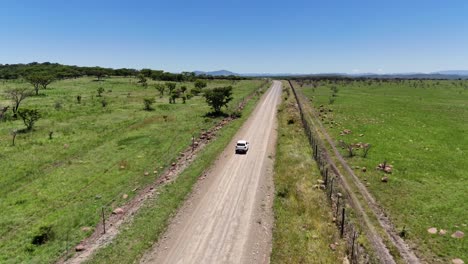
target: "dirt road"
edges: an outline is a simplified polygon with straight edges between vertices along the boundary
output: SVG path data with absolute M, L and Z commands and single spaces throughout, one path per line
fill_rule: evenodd
M 276 139 L 276 111 L 281 95 L 281 83 L 276 80 L 263 97 L 252 114 L 214 165 L 201 179 L 196 185 L 193 192 L 174 218 L 162 240 L 157 244 L 142 258 L 141 263 L 268 263 L 271 249 L 271 229 L 273 220 L 271 207 L 273 198 L 273 186 L 272 177 L 274 150 Z M 235 140 L 244 139 L 250 142 L 250 149 L 246 155 L 235 155 L 234 150 Z

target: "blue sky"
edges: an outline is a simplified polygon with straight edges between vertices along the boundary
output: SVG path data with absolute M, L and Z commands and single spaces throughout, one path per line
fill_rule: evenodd
M 468 70 L 468 4 L 467 0 L 445 1 L 378 0 L 370 1 L 253 1 L 237 0 L 182 1 L 178 0 L 156 1 L 43 0 L 39 1 L 0 0 L 0 63 L 55 62 L 78 65 L 112 67 L 149 68 L 177 72 L 181 71 L 225 69 L 240 73 L 259 72 L 283 73 L 356 72 L 430 72 L 440 70 L 460 69 Z

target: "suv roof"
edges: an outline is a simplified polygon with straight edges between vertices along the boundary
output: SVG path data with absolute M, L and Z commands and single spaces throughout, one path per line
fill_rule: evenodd
M 245 140 L 239 140 L 238 139 L 237 144 L 245 144 L 248 142 Z

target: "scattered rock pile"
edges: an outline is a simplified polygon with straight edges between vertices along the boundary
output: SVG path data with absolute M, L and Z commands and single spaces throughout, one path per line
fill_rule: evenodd
M 342 136 L 347 135 L 352 133 L 352 131 L 348 129 L 344 129 L 344 130 L 340 132 L 341 137 Z
M 428 229 L 427 228 L 427 232 L 432 235 L 438 234 L 442 236 L 446 235 L 447 231 L 447 230 L 442 229 L 438 230 L 436 227 L 432 227 Z M 451 237 L 456 239 L 460 239 L 464 237 L 464 232 L 458 230 L 451 235 Z M 452 259 L 452 263 L 455 264 L 464 264 L 464 262 L 463 260 L 459 258 L 454 258 L 456 259 Z
M 376 168 L 377 170 L 381 170 L 388 174 L 391 174 L 392 172 L 393 166 L 388 164 L 385 161 L 384 163 L 380 163 Z

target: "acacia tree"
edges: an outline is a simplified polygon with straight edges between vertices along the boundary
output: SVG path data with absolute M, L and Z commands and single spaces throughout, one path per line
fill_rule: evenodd
M 180 89 L 180 94 L 184 104 L 186 103 L 187 97 L 186 93 L 187 89 L 187 87 L 185 86 L 181 86 Z
M 181 86 L 180 91 L 181 89 L 182 94 L 185 94 L 186 90 L 187 92 L 187 87 L 185 86 Z
M 8 109 L 10 107 L 8 106 L 4 107 L 2 107 L 0 111 L 0 122 L 3 120 L 4 116 Z
M 232 96 L 232 86 L 229 86 L 225 87 L 219 87 L 215 88 L 205 91 L 204 96 L 208 105 L 210 105 L 213 109 L 215 114 L 219 114 L 221 113 L 221 109 L 223 106 L 227 106 L 228 103 L 233 99 Z
M 13 110 L 12 108 L 14 118 L 17 118 L 17 115 L 20 104 L 22 101 L 32 94 L 30 90 L 27 88 L 23 87 L 21 88 L 14 88 L 6 90 L 5 94 L 6 92 L 7 97 L 13 101 Z
M 176 85 L 176 83 L 172 82 L 166 82 L 165 84 L 167 88 L 168 89 L 170 94 L 171 94 L 174 89 L 175 91 Z
M 155 84 L 156 91 L 157 90 L 158 90 L 160 94 L 160 98 L 162 98 L 164 94 L 164 92 L 166 88 L 166 86 L 158 83 L 159 84 Z
M 45 74 L 41 76 L 40 85 L 41 85 L 43 89 L 47 89 L 47 86 L 52 83 L 56 79 L 55 76 L 49 74 Z
M 179 98 L 180 98 L 181 94 L 181 90 L 179 89 L 175 89 L 171 91 L 169 95 L 169 103 L 175 104 L 176 103 L 176 99 Z
M 38 110 L 36 109 L 23 109 L 18 111 L 18 115 L 22 118 L 27 130 L 30 131 L 32 130 L 35 123 L 35 122 L 41 118 L 41 116 Z
M 194 84 L 195 87 L 200 90 L 206 87 L 207 85 L 206 81 L 200 80 L 196 80 Z
M 145 77 L 150 78 L 153 72 L 151 69 L 146 68 L 141 70 L 140 69 L 140 74 L 144 76 Z
M 149 111 L 153 110 L 152 105 L 153 104 L 155 100 L 152 98 L 145 98 L 143 99 L 144 101 L 144 110 Z
M 102 81 L 102 78 L 106 76 L 108 73 L 109 72 L 105 69 L 100 67 L 93 67 L 89 69 L 87 73 L 88 75 L 92 75 L 96 77 L 97 79 L 97 81 Z
M 147 78 L 144 76 L 146 75 L 140 74 L 138 76 L 139 81 L 138 79 L 138 83 L 142 85 L 142 86 L 146 88 L 148 84 L 147 83 Z
M 96 96 L 101 97 L 103 92 L 105 91 L 103 87 L 99 87 L 97 90 L 98 95 Z
M 39 74 L 35 73 L 34 73 L 26 76 L 25 79 L 26 81 L 33 85 L 35 91 L 35 95 L 38 95 L 40 83 L 41 83 L 41 78 Z
M 35 72 L 25 76 L 25 80 L 31 84 L 33 85 L 35 91 L 35 95 L 38 95 L 40 86 L 44 89 L 46 89 L 48 85 L 54 81 L 56 77 L 52 75 L 45 72 Z
M 167 87 L 169 95 L 169 103 L 175 103 L 175 99 L 178 98 L 178 93 L 175 92 L 176 87 L 176 83 L 170 82 L 166 82 L 165 85 Z

